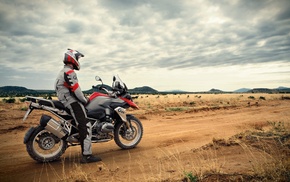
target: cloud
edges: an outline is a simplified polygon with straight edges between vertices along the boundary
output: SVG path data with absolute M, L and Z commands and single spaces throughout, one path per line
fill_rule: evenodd
M 200 68 L 204 69 L 222 67 L 241 66 L 264 63 L 283 63 L 290 64 L 290 41 L 289 37 L 290 27 L 290 4 L 288 0 L 271 1 L 267 0 L 262 1 L 240 0 L 230 1 L 226 0 L 218 1 L 209 0 L 203 1 L 143 0 L 139 1 L 129 0 L 107 0 L 89 1 L 76 4 L 70 0 L 62 1 L 32 1 L 26 2 L 18 0 L 0 1 L 0 42 L 1 60 L 0 65 L 4 74 L 9 74 L 8 70 L 16 75 L 20 71 L 41 76 L 40 70 L 49 70 L 49 72 L 58 72 L 58 68 L 62 65 L 63 53 L 68 48 L 76 49 L 86 55 L 81 61 L 82 70 L 89 72 L 122 72 L 129 68 L 137 70 L 145 67 L 147 71 L 152 69 L 181 72 Z
M 69 20 L 71 21 L 67 22 L 65 26 L 67 34 L 68 33 L 76 34 L 78 33 L 82 33 L 84 26 L 82 22 L 81 21 L 73 20 Z

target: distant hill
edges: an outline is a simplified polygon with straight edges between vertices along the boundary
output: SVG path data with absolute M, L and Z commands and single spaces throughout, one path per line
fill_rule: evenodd
M 290 93 L 290 88 L 280 86 L 280 88 L 279 86 L 276 90 L 281 93 Z
M 252 89 L 246 88 L 241 88 L 232 92 L 244 93 L 242 92 L 247 92 Z
M 129 89 L 129 92 L 133 94 L 154 94 L 158 93 L 158 91 L 148 86 L 145 86 L 141 87 L 137 87 L 133 89 Z
M 221 90 L 212 88 L 212 89 L 207 92 L 216 93 L 222 93 L 224 91 Z
M 207 92 L 204 93 L 290 93 L 290 88 L 280 86 L 280 87 L 272 89 L 266 88 L 253 88 L 255 89 L 243 88 L 239 89 L 232 92 L 224 91 L 217 89 L 213 88 Z
M 277 87 L 279 88 L 275 88 L 279 90 L 280 89 L 289 89 L 289 88 L 281 86 Z
M 141 87 L 137 87 L 132 89 L 128 89 L 129 93 L 134 94 L 153 94 L 158 93 L 158 91 L 148 86 L 145 86 Z M 103 91 L 98 89 L 98 88 L 94 88 L 86 91 L 84 91 L 84 93 L 89 94 L 91 94 L 93 92 L 101 92 L 106 93 Z M 104 84 L 103 87 L 110 91 L 112 90 L 111 86 L 107 85 Z M 100 86 L 102 85 L 97 85 L 97 87 Z
M 236 90 L 232 92 L 243 93 L 290 93 L 290 88 L 286 87 L 284 87 L 280 86 L 280 87 L 272 89 L 266 88 L 255 88 L 251 89 L 247 88 L 241 88 L 237 90 Z
M 0 97 L 17 96 L 21 96 L 32 95 L 37 96 L 46 94 L 49 95 L 49 94 L 51 95 L 55 93 L 53 90 L 36 90 L 28 89 L 24 87 L 18 86 L 2 86 L 4 87 L 0 87 Z
M 28 89 L 24 87 L 16 86 L 3 86 L 5 87 L 0 87 L 0 92 L 12 93 L 16 93 L 31 92 L 35 92 L 34 90 Z
M 254 93 L 273 93 L 273 90 L 272 89 L 264 88 L 255 88 L 250 90 L 247 92 Z
M 28 89 L 24 87 L 14 86 L 3 86 L 5 87 L 0 87 L 0 96 L 11 96 L 9 95 L 17 96 L 21 96 L 27 94 L 34 93 L 32 94 L 38 93 L 34 90 Z
M 253 93 L 290 93 L 290 88 L 284 87 L 279 87 L 274 89 L 264 88 L 255 88 L 248 91 L 248 92 Z
M 144 86 L 142 87 L 138 87 L 131 89 L 129 89 L 129 93 L 134 94 L 180 94 L 201 93 L 290 93 L 290 88 L 281 86 L 277 88 L 273 89 L 265 88 L 256 88 L 252 89 L 244 88 L 239 89 L 232 92 L 228 92 L 217 89 L 214 88 L 206 92 L 190 92 L 179 90 L 166 91 L 160 92 L 148 86 Z M 55 91 L 53 90 L 34 90 L 19 86 L 2 86 L 4 87 L 0 87 L 0 97 L 17 96 L 34 95 L 32 96 L 55 95 Z M 95 88 L 90 90 L 82 91 L 86 94 L 90 94 L 94 92 L 99 92 L 101 91 Z M 106 89 L 111 90 L 111 87 L 107 85 L 103 85 Z
M 52 95 L 56 93 L 55 92 L 54 90 L 36 90 L 28 89 L 24 87 L 14 86 L 3 86 L 5 87 L 0 87 L 0 97 L 16 96 L 20 96 L 31 95 L 37 96 L 45 94 L 48 94 Z M 129 92 L 133 94 L 154 94 L 158 93 L 158 91 L 148 86 L 144 86 L 142 87 L 138 87 L 131 89 L 129 89 Z M 94 92 L 105 92 L 93 87 L 92 89 L 84 91 L 82 91 L 86 94 L 90 94 Z M 102 85 L 108 90 L 112 90 L 110 86 L 106 85 Z

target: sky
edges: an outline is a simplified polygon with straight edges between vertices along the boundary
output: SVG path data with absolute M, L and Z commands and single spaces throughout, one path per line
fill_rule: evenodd
M 112 82 L 112 76 L 117 73 L 129 88 L 149 86 L 159 91 L 179 90 L 190 91 L 207 91 L 213 88 L 225 91 L 232 91 L 242 88 L 276 88 L 280 86 L 290 87 L 290 0 L 156 0 L 90 0 L 82 1 L 60 0 L 51 1 L 47 0 L 0 0 L 0 86 L 23 86 L 30 89 L 54 89 L 54 83 L 58 73 L 62 69 L 64 53 L 68 48 L 77 50 L 86 56 L 80 60 L 81 69 L 76 71 L 80 85 L 83 91 L 89 89 L 97 83 L 94 78 L 97 74 L 109 86 Z

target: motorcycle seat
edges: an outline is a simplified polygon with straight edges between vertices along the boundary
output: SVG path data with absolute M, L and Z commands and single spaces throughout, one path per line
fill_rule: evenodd
M 66 110 L 65 106 L 59 101 L 57 100 L 40 100 L 38 103 L 41 105 L 50 106 L 48 107 L 53 107 L 57 108 L 61 110 Z M 53 106 L 52 104 L 53 102 Z

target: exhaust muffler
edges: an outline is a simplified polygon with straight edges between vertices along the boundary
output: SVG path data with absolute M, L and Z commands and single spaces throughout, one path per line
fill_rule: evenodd
M 52 118 L 52 117 L 43 114 L 40 120 L 40 125 L 45 128 L 45 129 L 49 131 L 59 138 L 63 138 L 66 134 L 63 129 L 60 123 Z

